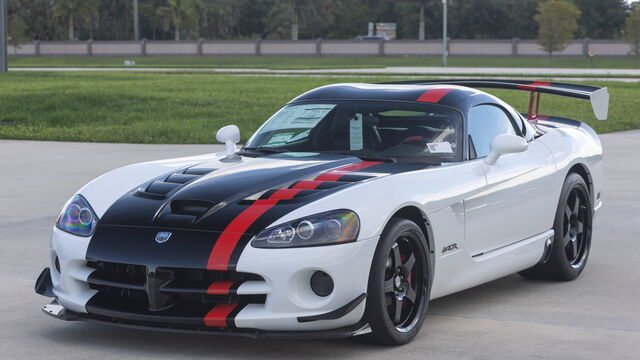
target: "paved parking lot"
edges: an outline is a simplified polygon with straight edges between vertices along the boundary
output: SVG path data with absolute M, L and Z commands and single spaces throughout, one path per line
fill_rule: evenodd
M 141 358 L 301 358 L 434 359 L 438 358 L 475 359 L 563 358 L 568 359 L 640 359 L 640 192 L 637 187 L 640 182 L 640 131 L 603 135 L 606 155 L 604 206 L 596 221 L 591 257 L 584 273 L 578 280 L 568 283 L 557 283 L 527 280 L 514 275 L 432 302 L 425 326 L 414 342 L 399 349 L 366 345 L 346 340 L 316 341 L 257 341 L 248 339 L 160 333 L 116 328 L 79 322 L 67 323 L 49 318 L 40 312 L 40 307 L 49 300 L 33 293 L 34 280 L 47 262 L 49 232 L 62 203 L 84 183 L 109 169 L 134 162 L 210 152 L 221 149 L 212 145 L 143 145 L 0 141 L 0 291 L 2 302 L 0 320 L 0 357 L 13 359 L 64 358 L 72 359 Z

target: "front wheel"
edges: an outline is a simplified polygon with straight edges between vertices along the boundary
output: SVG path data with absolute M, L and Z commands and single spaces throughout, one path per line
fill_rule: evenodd
M 578 174 L 570 173 L 565 180 L 554 222 L 554 240 L 549 260 L 519 273 L 524 277 L 541 279 L 567 281 L 577 278 L 584 269 L 590 252 L 593 212 L 592 204 L 588 188 L 583 178 Z
M 372 333 L 365 335 L 363 339 L 370 342 L 392 345 L 402 345 L 412 340 L 419 331 L 425 319 L 430 289 L 430 276 L 429 272 L 426 239 L 421 229 L 412 221 L 402 218 L 393 218 L 384 230 L 375 253 L 369 278 L 367 303 L 365 312 L 365 316 L 371 327 Z

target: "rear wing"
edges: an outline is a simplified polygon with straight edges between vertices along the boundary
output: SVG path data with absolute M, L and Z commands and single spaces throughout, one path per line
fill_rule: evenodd
M 608 116 L 609 98 L 608 89 L 605 87 L 601 88 L 592 86 L 564 83 L 534 81 L 518 80 L 487 80 L 481 79 L 455 80 L 417 80 L 386 83 L 387 84 L 403 84 L 426 85 L 456 85 L 477 88 L 485 88 L 530 91 L 530 99 L 528 117 L 529 120 L 537 120 L 540 101 L 540 94 L 547 94 L 563 96 L 586 100 L 590 101 L 595 115 L 598 120 L 606 120 Z M 535 101 L 535 112 L 533 110 Z

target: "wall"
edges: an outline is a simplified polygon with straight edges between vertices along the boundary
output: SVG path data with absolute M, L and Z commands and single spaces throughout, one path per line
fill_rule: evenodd
M 229 40 L 169 41 L 142 41 L 138 42 L 132 41 L 43 42 L 27 42 L 17 48 L 12 45 L 8 45 L 8 54 L 15 56 L 202 56 L 377 56 L 439 56 L 442 52 L 442 43 L 438 40 L 355 41 L 351 40 L 301 40 L 297 41 L 281 40 Z M 450 40 L 449 45 L 449 56 L 546 56 L 535 40 L 513 40 Z M 567 48 L 553 56 L 587 56 L 590 50 L 595 52 L 596 56 L 627 56 L 631 50 L 630 43 L 614 40 L 592 40 L 585 39 L 571 41 Z

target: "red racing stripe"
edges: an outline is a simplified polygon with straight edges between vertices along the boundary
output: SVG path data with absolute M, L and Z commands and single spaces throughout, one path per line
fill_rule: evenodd
M 281 200 L 291 199 L 303 189 L 297 187 L 293 189 L 280 189 L 275 192 L 266 199 L 258 199 L 246 209 L 237 216 L 223 231 L 216 242 L 210 254 L 207 265 L 207 270 L 222 271 L 228 271 L 229 267 L 229 261 L 236 246 L 246 231 L 257 219 Z M 330 170 L 316 177 L 314 183 L 318 184 L 323 181 L 336 181 L 346 174 L 380 164 L 383 162 L 362 161 L 362 162 L 347 165 Z
M 269 200 L 277 200 L 292 199 L 296 195 L 303 189 L 280 189 L 273 193 L 268 199 Z
M 433 103 L 437 103 L 447 94 L 453 90 L 451 89 L 438 88 L 434 89 L 428 90 L 424 93 L 418 98 L 417 97 L 416 101 Z
M 252 224 L 263 214 L 272 207 L 280 200 L 293 198 L 300 190 L 286 189 L 280 189 L 274 193 L 267 199 L 258 199 L 240 214 L 225 228 L 213 247 L 208 260 L 207 270 L 227 271 L 229 260 L 234 249 L 241 237 Z
M 343 176 L 352 172 L 367 168 L 376 165 L 383 163 L 381 162 L 363 161 L 361 162 L 347 165 L 333 169 L 321 174 L 314 179 L 316 181 L 337 181 Z
M 207 327 L 227 327 L 227 321 L 231 313 L 239 304 L 230 304 L 218 304 L 213 308 L 205 315 L 204 322 Z
M 208 295 L 229 295 L 231 287 L 237 282 L 233 281 L 215 281 L 208 287 L 207 292 Z
M 319 185 L 323 183 L 323 181 L 307 180 L 303 180 L 298 182 L 291 188 L 293 189 L 308 190 L 312 190 L 316 189 Z
M 552 84 L 549 82 L 545 82 L 535 81 L 530 85 L 518 85 L 518 88 L 522 90 L 533 91 L 534 91 L 540 86 L 549 86 Z

